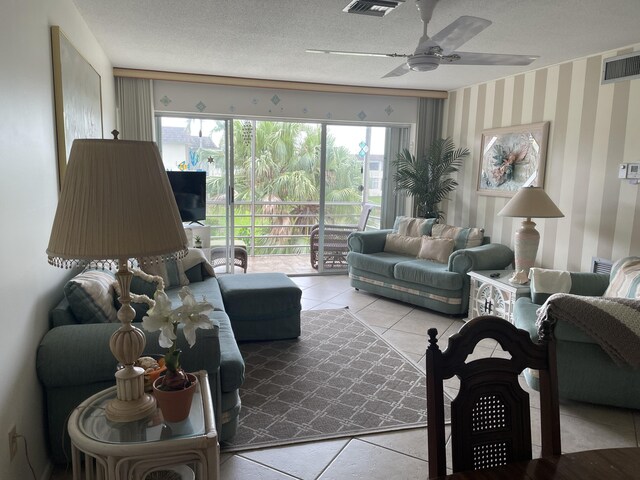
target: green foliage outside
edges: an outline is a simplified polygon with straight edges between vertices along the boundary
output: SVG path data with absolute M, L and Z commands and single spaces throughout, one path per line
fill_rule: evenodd
M 255 254 L 292 254 L 308 252 L 310 227 L 319 221 L 321 126 L 314 124 L 262 121 L 256 123 L 255 136 L 255 171 L 252 188 L 252 161 L 251 142 L 252 126 L 250 122 L 234 119 L 234 130 L 235 238 L 243 239 L 248 246 L 251 236 L 255 239 L 256 248 Z M 356 223 L 361 209 L 362 194 L 357 187 L 362 183 L 361 160 L 344 147 L 335 145 L 335 139 L 327 134 L 326 202 L 326 223 Z M 199 167 L 208 169 L 207 190 L 208 196 L 207 223 L 212 225 L 212 237 L 224 237 L 226 226 L 225 216 L 226 191 L 224 143 L 219 150 L 199 149 L 194 151 Z M 256 222 L 252 236 L 251 217 L 252 203 Z M 331 205 L 335 203 L 352 203 L 355 205 Z M 224 122 L 219 122 L 220 128 L 224 128 Z

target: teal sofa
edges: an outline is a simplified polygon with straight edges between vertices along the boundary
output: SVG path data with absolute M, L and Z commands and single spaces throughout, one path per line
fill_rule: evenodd
M 503 244 L 489 243 L 488 237 L 484 237 L 483 244 L 475 247 L 453 250 L 446 264 L 418 258 L 414 255 L 384 251 L 387 234 L 397 232 L 393 229 L 375 231 L 353 232 L 348 239 L 349 251 L 347 259 L 351 287 L 447 314 L 466 314 L 468 310 L 470 282 L 468 272 L 472 270 L 499 270 L 507 268 L 513 261 L 513 251 Z M 431 231 L 421 231 L 428 236 Z
M 79 323 L 65 297 L 50 313 L 50 329 L 42 339 L 37 352 L 37 374 L 44 388 L 49 445 L 53 463 L 70 463 L 70 442 L 66 429 L 66 422 L 72 410 L 88 397 L 115 384 L 114 375 L 117 363 L 109 348 L 110 335 L 119 327 L 119 323 Z M 182 350 L 181 363 L 186 371 L 206 370 L 215 404 L 216 422 L 219 427 L 218 435 L 221 442 L 234 436 L 237 427 L 240 404 L 239 389 L 244 380 L 244 362 L 235 340 L 229 317 L 226 312 L 217 279 L 213 277 L 206 277 L 205 269 L 197 265 L 185 271 L 190 289 L 199 300 L 205 295 L 207 301 L 213 304 L 215 310 L 208 313 L 215 327 L 211 329 L 196 331 L 196 344 L 190 348 L 181 332 L 183 325 L 179 324 L 178 347 Z M 159 332 L 146 333 L 146 345 L 143 355 L 165 353 L 158 343 Z M 181 305 L 178 295 L 179 287 L 165 289 L 174 306 Z M 135 320 L 140 321 L 147 308 L 134 303 L 137 313 Z M 153 295 L 153 291 L 137 291 L 132 282 L 132 293 Z
M 640 371 L 630 367 L 617 365 L 593 338 L 577 327 L 559 319 L 555 325 L 554 334 L 556 339 L 559 394 L 561 398 L 627 408 L 640 409 Z M 587 296 L 603 296 L 617 270 L 617 265 L 631 257 L 627 257 L 614 264 L 610 274 L 581 272 L 570 272 L 571 282 L 570 290 L 564 293 Z M 522 297 L 516 301 L 514 311 L 514 321 L 516 326 L 529 332 L 532 339 L 538 339 L 536 323 L 538 310 L 551 294 L 534 291 L 533 286 L 531 297 Z M 536 371 L 525 370 L 524 376 L 528 385 L 536 390 L 540 389 Z

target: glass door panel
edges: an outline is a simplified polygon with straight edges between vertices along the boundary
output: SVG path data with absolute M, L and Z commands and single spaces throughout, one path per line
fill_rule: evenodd
M 384 161 L 384 150 L 386 130 L 384 127 L 328 125 L 326 136 L 326 161 L 324 171 L 324 192 L 323 207 L 324 217 L 321 221 L 320 236 L 320 257 L 325 260 L 318 263 L 318 271 L 346 271 L 347 237 L 350 232 L 379 222 L 379 211 L 381 203 L 381 186 Z M 365 224 L 362 213 L 368 203 L 375 206 Z
M 230 158 L 227 135 L 227 121 L 218 119 L 186 117 L 160 116 L 156 118 L 156 130 L 157 142 L 167 171 L 195 171 L 206 172 L 206 216 L 202 227 L 191 227 L 192 235 L 191 246 L 197 246 L 196 237 L 200 237 L 202 247 L 206 255 L 211 261 L 217 271 L 227 271 L 231 262 L 228 255 L 230 247 L 228 232 L 233 222 L 228 213 L 229 200 L 228 195 L 230 182 L 233 178 L 228 175 Z

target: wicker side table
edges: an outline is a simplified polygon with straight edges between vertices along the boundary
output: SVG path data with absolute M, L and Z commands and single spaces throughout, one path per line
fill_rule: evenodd
M 165 422 L 159 410 L 151 416 L 135 422 L 117 423 L 107 420 L 104 413 L 104 405 L 115 396 L 115 387 L 101 391 L 81 403 L 73 412 L 68 421 L 68 428 L 72 446 L 73 480 L 81 480 L 83 458 L 85 477 L 112 480 L 143 480 L 153 472 L 177 465 L 188 464 L 193 466 L 197 479 L 214 480 L 219 479 L 219 448 L 211 395 L 206 371 L 196 372 L 199 382 L 188 419 L 175 423 Z

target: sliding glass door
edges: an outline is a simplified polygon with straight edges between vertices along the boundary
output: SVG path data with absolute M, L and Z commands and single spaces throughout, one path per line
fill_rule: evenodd
M 387 127 L 326 124 L 319 123 L 175 116 L 158 116 L 156 126 L 156 135 L 167 170 L 206 172 L 206 218 L 202 226 L 187 226 L 194 232 L 204 232 L 203 247 L 212 260 L 217 273 L 279 271 L 291 274 L 337 273 L 346 271 L 346 235 L 358 225 L 363 211 L 370 208 L 367 224 L 358 228 L 379 228 L 385 181 L 385 149 L 391 129 Z M 336 239 L 335 230 L 343 232 Z

